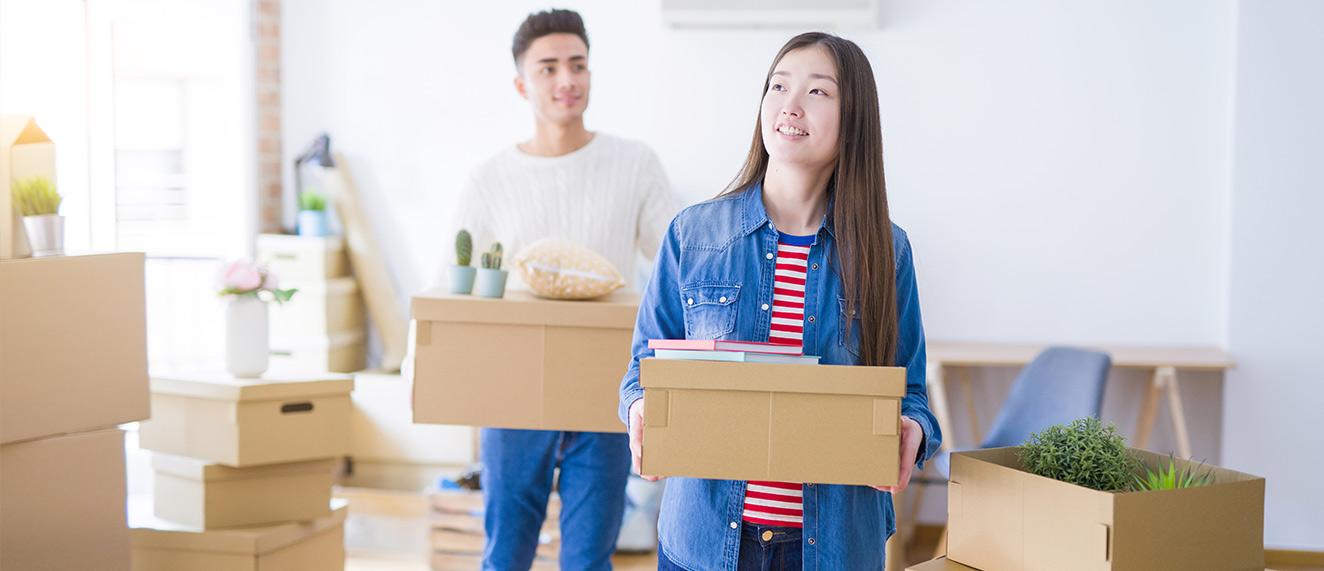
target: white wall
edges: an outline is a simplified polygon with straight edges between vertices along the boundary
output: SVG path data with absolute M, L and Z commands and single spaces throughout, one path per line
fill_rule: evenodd
M 880 85 L 889 186 L 895 220 L 908 230 L 915 246 L 927 331 L 933 339 L 1113 344 L 1226 346 L 1243 364 L 1224 392 L 1219 374 L 1182 375 L 1196 458 L 1219 462 L 1226 434 L 1229 465 L 1269 476 L 1268 544 L 1322 547 L 1317 494 L 1303 482 L 1319 459 L 1302 460 L 1285 435 L 1318 434 L 1305 407 L 1319 401 L 1319 369 L 1305 364 L 1306 346 L 1266 341 L 1290 334 L 1320 346 L 1318 334 L 1289 316 L 1321 280 L 1316 262 L 1312 281 L 1278 284 L 1318 253 L 1318 230 L 1309 230 L 1294 187 L 1321 181 L 1276 168 L 1277 155 L 1303 140 L 1320 157 L 1318 138 L 1275 142 L 1275 122 L 1318 118 L 1319 91 L 1294 94 L 1286 111 L 1275 107 L 1285 96 L 1276 76 L 1237 75 L 1238 20 L 1263 17 L 1260 27 L 1242 31 L 1240 66 L 1296 57 L 1276 74 L 1319 69 L 1324 56 L 1304 31 L 1321 23 L 1304 2 L 1286 16 L 1271 7 L 1239 8 L 1235 0 L 1189 0 L 1064 3 L 1041 0 L 1007 2 L 888 0 L 878 29 L 841 31 L 870 55 Z M 347 155 L 401 292 L 417 291 L 449 253 L 451 239 L 441 233 L 465 173 L 484 157 L 531 134 L 531 112 L 511 87 L 510 37 L 526 13 L 548 7 L 540 2 L 284 0 L 283 58 L 286 164 L 320 130 L 332 133 L 333 147 Z M 717 193 L 736 171 L 750 139 L 763 75 L 780 45 L 797 30 L 676 30 L 660 24 L 659 2 L 563 2 L 586 16 L 595 77 L 588 127 L 647 141 L 656 148 L 685 203 Z M 1144 374 L 1114 371 L 1103 416 L 1131 433 Z M 1015 371 L 975 370 L 975 396 L 985 426 L 994 415 Z M 1241 97 L 1236 112 L 1264 114 L 1262 133 L 1237 145 L 1237 197 L 1232 192 L 1234 92 Z M 1173 449 L 1169 419 L 1161 410 L 1151 449 Z M 1300 32 L 1298 48 L 1269 46 L 1281 25 Z M 1253 284 L 1238 268 L 1278 263 Z M 951 435 L 960 445 L 973 444 L 961 418 Z M 1313 511 L 1286 506 L 1305 497 L 1316 497 Z M 1294 248 L 1266 260 L 1258 252 L 1287 245 Z M 1279 176 L 1290 177 L 1277 189 L 1261 188 Z M 951 408 L 963 412 L 962 395 L 956 394 Z M 1279 226 L 1291 212 L 1302 222 Z
M 1324 472 L 1324 434 L 1317 422 L 1324 399 L 1324 366 L 1319 359 L 1324 342 L 1324 227 L 1324 49 L 1324 4 L 1309 0 L 1243 1 L 1239 10 L 1234 169 L 1231 216 L 1229 351 L 1238 358 L 1239 368 L 1229 375 L 1226 390 L 1227 408 L 1224 437 L 1225 464 L 1267 477 L 1266 541 L 1283 548 L 1324 550 L 1324 497 L 1318 475 Z

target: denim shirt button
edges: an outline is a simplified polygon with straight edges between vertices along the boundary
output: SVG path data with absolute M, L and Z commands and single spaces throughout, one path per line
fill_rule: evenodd
M 692 298 L 688 298 L 687 301 L 688 305 L 694 305 L 694 301 Z
M 818 269 L 818 265 L 819 264 L 815 263 L 811 265 L 811 269 L 813 270 L 817 270 Z
M 808 544 L 810 545 L 814 545 L 817 543 L 816 542 L 815 538 L 809 538 L 808 540 Z
M 762 304 L 761 309 L 765 311 L 766 311 L 769 309 L 769 305 L 765 303 L 766 304 Z
M 767 253 L 765 257 L 770 260 L 774 258 L 774 254 L 770 252 L 768 253 Z
M 810 323 L 814 323 L 815 322 L 815 318 L 814 316 L 810 316 L 809 315 L 808 320 Z
M 719 298 L 719 303 L 724 303 L 727 301 L 727 297 L 723 296 Z
M 815 484 L 811 483 L 808 483 L 807 486 L 811 488 L 813 488 Z
M 730 526 L 733 530 L 734 529 L 738 528 L 738 524 L 736 522 L 732 521 L 731 523 L 730 521 Z

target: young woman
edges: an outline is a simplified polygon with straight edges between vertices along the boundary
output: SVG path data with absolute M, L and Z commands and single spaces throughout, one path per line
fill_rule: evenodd
M 886 198 L 877 93 L 869 61 L 855 43 L 829 34 L 807 33 L 792 38 L 777 55 L 768 74 L 753 141 L 742 171 L 728 190 L 715 199 L 687 208 L 673 220 L 661 247 L 636 323 L 632 360 L 621 387 L 620 417 L 629 427 L 634 466 L 638 472 L 642 433 L 643 392 L 638 381 L 639 360 L 652 355 L 646 341 L 666 338 L 721 339 L 802 344 L 806 354 L 821 356 L 824 364 L 906 366 L 907 394 L 903 400 L 900 484 L 894 488 L 672 478 L 666 487 L 659 526 L 659 569 L 714 570 L 752 569 L 883 570 L 885 541 L 896 529 L 890 492 L 904 490 L 913 470 L 937 451 L 940 436 L 925 393 L 925 347 L 910 245 L 905 233 L 890 222 Z

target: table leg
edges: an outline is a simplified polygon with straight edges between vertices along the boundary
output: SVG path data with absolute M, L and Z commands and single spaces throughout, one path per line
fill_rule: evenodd
M 888 539 L 885 546 L 885 571 L 904 571 L 908 565 L 905 533 L 902 531 L 909 522 L 902 521 L 906 496 L 906 492 L 892 493 L 892 500 L 894 504 L 894 512 L 897 518 L 897 526 L 898 532 Z
M 958 376 L 966 402 L 966 406 L 970 424 L 970 429 L 972 437 L 972 442 L 976 445 L 983 444 L 982 435 L 977 413 L 976 402 L 969 376 L 969 367 L 963 367 L 959 369 Z
M 1166 384 L 1170 412 L 1171 414 L 1179 453 L 1184 458 L 1192 458 L 1192 453 L 1187 424 L 1181 399 L 1176 371 L 1174 367 L 1162 367 L 1167 377 Z
M 1138 418 L 1132 446 L 1141 449 L 1146 449 L 1153 426 L 1158 407 L 1161 390 L 1164 383 L 1163 367 L 1159 367 L 1155 372 L 1150 383 L 1145 392 Z
M 940 445 L 940 450 L 950 451 L 953 447 L 952 440 L 954 436 L 951 430 L 951 419 L 947 399 L 947 393 L 943 373 L 944 369 L 942 363 L 937 361 L 929 361 L 927 368 L 927 380 L 930 409 L 938 422 L 939 429 L 944 436 Z

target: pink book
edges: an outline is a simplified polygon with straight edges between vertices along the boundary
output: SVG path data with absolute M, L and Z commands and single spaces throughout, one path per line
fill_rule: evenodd
M 759 353 L 767 353 L 791 355 L 803 355 L 803 347 L 796 345 L 739 341 L 708 340 L 668 339 L 650 339 L 648 345 L 650 349 L 694 350 L 701 351 L 735 351 Z

